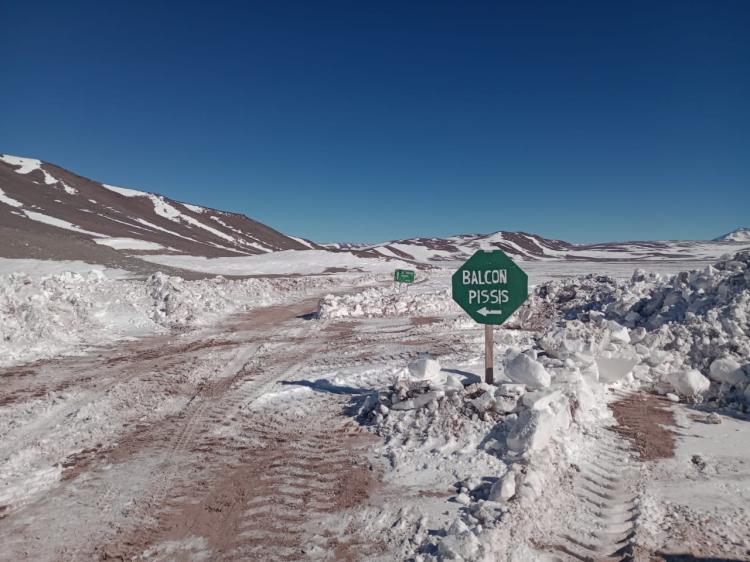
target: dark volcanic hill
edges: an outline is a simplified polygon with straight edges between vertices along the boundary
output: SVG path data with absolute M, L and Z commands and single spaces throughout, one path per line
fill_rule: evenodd
M 290 249 L 302 250 L 317 246 L 304 240 L 287 236 L 242 214 L 221 211 L 176 201 L 161 195 L 107 185 L 82 177 L 55 165 L 33 159 L 1 155 L 0 160 L 0 251 L 0 257 L 32 257 L 44 259 L 81 259 L 98 263 L 107 263 L 125 257 L 121 250 L 130 255 L 145 253 L 168 253 L 210 257 L 251 255 Z

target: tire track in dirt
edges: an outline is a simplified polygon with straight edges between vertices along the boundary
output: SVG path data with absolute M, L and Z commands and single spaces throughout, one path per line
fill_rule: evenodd
M 333 536 L 319 535 L 319 545 L 311 545 L 303 528 L 326 514 L 347 510 L 366 498 L 378 481 L 359 450 L 369 442 L 369 435 L 343 417 L 315 412 L 315 403 L 308 408 L 309 416 L 290 418 L 266 411 L 252 413 L 249 407 L 281 380 L 295 378 L 320 350 L 331 351 L 330 335 L 307 333 L 307 343 L 280 359 L 277 349 L 270 349 L 245 361 L 231 383 L 201 392 L 202 407 L 190 418 L 202 420 L 199 434 L 185 430 L 187 438 L 180 437 L 169 456 L 184 459 L 179 464 L 181 474 L 172 473 L 161 481 L 172 485 L 159 488 L 135 515 L 139 519 L 157 522 L 124 533 L 98 550 L 102 559 L 133 559 L 146 552 L 174 546 L 175 542 L 189 544 L 192 536 L 200 536 L 213 559 L 233 559 L 294 560 L 304 559 L 306 549 L 341 552 L 339 559 L 346 560 L 350 539 L 343 543 Z M 352 334 L 333 337 L 334 347 L 340 349 L 350 346 Z M 217 434 L 217 429 L 230 427 L 234 435 L 227 438 Z M 287 530 L 291 523 L 298 529 L 292 533 Z
M 308 302 L 286 307 L 269 307 L 232 320 L 208 332 L 204 342 L 177 342 L 170 351 L 126 345 L 110 356 L 108 379 L 121 372 L 125 381 L 148 369 L 148 380 L 160 381 L 159 365 L 187 369 L 200 351 L 217 348 L 212 360 L 227 363 L 196 387 L 164 378 L 163 391 L 190 397 L 183 409 L 152 424 L 133 421 L 113 445 L 89 447 L 67 463 L 65 478 L 57 491 L 14 519 L 13 529 L 21 529 L 12 552 L 26 553 L 37 530 L 34 513 L 65 537 L 46 548 L 39 559 L 73 561 L 88 559 L 131 560 L 147 554 L 169 560 L 185 560 L 205 555 L 214 560 L 358 560 L 384 550 L 383 545 L 361 537 L 347 524 L 349 514 L 368 498 L 379 482 L 364 453 L 372 437 L 338 412 L 349 404 L 349 397 L 305 391 L 292 412 L 284 412 L 272 401 L 281 381 L 310 380 L 312 372 L 326 372 L 356 365 L 354 355 L 368 354 L 383 363 L 402 363 L 420 353 L 420 334 L 402 329 L 356 331 L 357 322 L 308 322 L 298 318 L 314 304 Z M 44 506 L 51 502 L 59 513 L 77 505 L 88 505 L 78 516 L 88 524 L 57 522 Z M 390 328 L 399 327 L 409 319 L 392 319 Z M 384 349 L 401 340 L 405 348 Z M 436 343 L 424 339 L 424 347 Z
M 292 317 L 312 305 L 308 300 L 294 305 L 256 310 L 245 314 L 240 326 L 232 326 L 233 317 L 223 326 L 209 328 L 190 335 L 187 343 L 169 337 L 159 336 L 119 346 L 97 357 L 65 358 L 65 369 L 60 375 L 50 366 L 43 379 L 59 380 L 80 375 L 81 371 L 95 374 L 89 385 L 75 389 L 80 400 L 64 404 L 65 410 L 53 419 L 35 421 L 35 428 L 39 423 L 54 424 L 57 418 L 108 395 L 110 389 L 134 383 L 147 383 L 161 396 L 181 395 L 190 397 L 187 407 L 177 415 L 155 416 L 156 423 L 139 423 L 139 416 L 123 424 L 125 431 L 114 443 L 90 445 L 60 461 L 63 468 L 62 478 L 56 488 L 29 503 L 4 507 L 2 537 L 9 551 L 0 553 L 0 560 L 29 559 L 29 552 L 37 553 L 31 559 L 70 560 L 92 559 L 91 547 L 102 537 L 120 527 L 122 518 L 148 511 L 171 486 L 157 488 L 151 500 L 141 496 L 141 489 L 148 489 L 154 476 L 168 482 L 176 470 L 169 462 L 156 466 L 160 459 L 170 461 L 165 451 L 185 452 L 194 438 L 195 428 L 201 426 L 207 397 L 221 394 L 237 378 L 250 377 L 241 360 L 232 365 L 232 354 L 247 354 L 248 344 L 257 348 L 268 336 L 261 330 L 253 330 L 255 323 L 262 325 L 270 318 L 278 319 L 280 314 Z M 150 474 L 143 474 L 140 482 L 132 480 L 128 466 L 140 468 L 133 458 L 148 449 L 155 433 L 165 448 L 158 448 L 153 457 L 141 456 L 143 470 L 153 467 Z M 62 541 L 51 541 L 40 550 L 34 543 L 40 531 L 35 531 L 35 521 L 66 536 Z M 71 523 L 52 514 L 65 511 L 64 504 L 86 521 L 72 534 Z M 123 349 L 127 351 L 128 360 L 119 360 L 106 367 L 106 375 L 102 374 L 103 363 L 109 357 L 122 357 Z M 194 369 L 199 358 L 200 377 L 182 375 Z M 230 367 L 221 370 L 213 368 L 225 358 Z M 218 348 L 220 352 L 203 355 L 210 348 Z M 53 506 L 52 512 L 45 507 L 46 503 Z M 237 348 L 231 351 L 229 341 Z M 43 382 L 36 378 L 33 384 Z M 218 331 L 222 338 L 214 337 Z
M 579 472 L 573 477 L 573 488 L 576 499 L 580 504 L 575 527 L 560 535 L 564 542 L 557 549 L 573 560 L 588 562 L 624 562 L 632 560 L 632 546 L 638 514 L 638 495 L 635 485 L 635 472 L 632 466 L 632 452 L 617 441 L 601 437 L 593 448 L 592 460 L 579 466 Z
M 575 528 L 560 533 L 561 543 L 551 547 L 565 560 L 588 562 L 629 562 L 642 558 L 636 542 L 639 508 L 639 477 L 643 462 L 669 457 L 674 454 L 674 435 L 670 428 L 674 423 L 674 416 L 668 408 L 669 404 L 664 398 L 642 392 L 615 391 L 615 400 L 609 405 L 616 422 L 597 434 L 586 462 L 581 464 L 573 480 L 575 522 Z
M 191 537 L 201 537 L 212 560 L 306 560 L 310 536 L 319 533 L 325 549 L 330 552 L 340 546 L 337 538 L 325 536 L 324 528 L 315 529 L 321 515 L 348 510 L 365 499 L 377 484 L 377 478 L 360 452 L 372 438 L 340 417 L 327 416 L 313 421 L 303 420 L 295 424 L 278 425 L 280 420 L 261 414 L 254 414 L 243 418 L 243 427 L 253 431 L 255 444 L 243 447 L 232 460 L 200 471 L 199 466 L 214 463 L 216 455 L 230 455 L 228 444 L 207 435 L 194 450 L 199 456 L 191 467 L 183 467 L 191 479 L 176 479 L 169 499 L 158 511 L 149 514 L 156 522 L 125 533 L 99 551 L 101 559 L 136 559 L 145 552 L 162 553 L 170 547 L 170 560 L 186 559 L 173 545 L 190 543 Z

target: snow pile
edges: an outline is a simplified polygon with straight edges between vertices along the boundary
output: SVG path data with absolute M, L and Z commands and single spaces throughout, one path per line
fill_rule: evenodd
M 547 282 L 536 287 L 526 302 L 508 322 L 515 327 L 532 330 L 542 331 L 563 320 L 589 320 L 589 312 L 606 310 L 619 311 L 626 310 L 640 299 L 650 295 L 654 288 L 663 278 L 657 274 L 636 270 L 630 280 L 625 281 L 616 279 L 607 275 L 596 275 L 592 274 Z
M 454 303 L 448 290 L 422 292 L 410 291 L 392 287 L 374 287 L 359 293 L 343 295 L 327 295 L 320 302 L 318 314 L 319 319 L 346 318 L 344 317 L 359 318 L 406 316 L 423 316 L 443 314 L 456 315 L 462 310 Z
M 590 421 L 605 415 L 602 388 L 575 367 L 566 366 L 560 358 L 537 357 L 534 348 L 523 353 L 511 348 L 497 374 L 499 384 L 471 383 L 446 371 L 436 377 L 439 364 L 435 359 L 423 359 L 408 366 L 388 388 L 369 398 L 360 411 L 384 439 L 386 453 L 393 467 L 404 478 L 410 467 L 421 474 L 443 472 L 452 475 L 455 494 L 453 501 L 463 507 L 441 537 L 437 534 L 428 537 L 418 546 L 415 560 L 473 560 L 494 559 L 489 535 L 514 505 L 526 506 L 540 497 L 550 483 L 552 475 L 565 456 L 566 439 Z M 568 352 L 560 349 L 558 355 L 567 357 Z M 558 338 L 559 347 L 563 348 L 562 338 Z
M 207 280 L 188 281 L 158 273 L 143 281 L 107 279 L 100 270 L 85 274 L 67 273 L 37 278 L 22 274 L 0 275 L 0 366 L 51 357 L 57 354 L 79 351 L 85 347 L 107 343 L 120 338 L 146 335 L 177 327 L 183 328 L 205 324 L 224 314 L 279 302 L 286 296 L 316 288 L 326 288 L 334 284 L 331 278 L 316 279 L 308 278 L 227 280 L 221 277 Z
M 588 355 L 595 358 L 597 380 L 609 383 L 634 381 L 663 393 L 674 392 L 687 399 L 710 400 L 742 406 L 750 392 L 750 252 L 741 252 L 703 270 L 684 272 L 666 278 L 638 271 L 628 281 L 617 281 L 606 276 L 589 276 L 550 282 L 539 286 L 515 317 L 517 326 L 547 332 L 541 339 L 541 347 L 556 329 L 578 334 L 562 345 L 570 352 L 571 342 L 586 342 Z
M 534 328 L 539 333 L 530 349 L 505 348 L 501 369 L 496 364 L 496 386 L 475 382 L 452 375 L 463 370 L 438 371 L 438 362 L 427 358 L 408 366 L 388 388 L 371 397 L 360 411 L 385 440 L 386 455 L 400 476 L 413 472 L 450 474 L 454 479 L 454 502 L 462 506 L 454 520 L 444 527 L 444 536 L 427 536 L 414 554 L 417 560 L 495 560 L 498 553 L 492 551 L 494 529 L 510 514 L 523 511 L 555 485 L 558 468 L 572 461 L 584 435 L 610 416 L 606 406 L 607 387 L 652 389 L 678 400 L 715 401 L 717 405 L 746 409 L 750 394 L 750 253 L 740 253 L 702 271 L 685 272 L 666 278 L 637 271 L 630 280 L 618 281 L 603 275 L 549 282 L 536 288 L 526 307 L 514 318 L 518 327 Z M 411 302 L 434 300 L 444 307 L 444 293 L 407 296 L 377 290 L 344 299 L 328 299 L 320 306 L 323 317 L 393 315 L 426 309 Z
M 686 398 L 712 400 L 722 403 L 734 402 L 739 408 L 744 401 L 750 379 L 750 252 L 741 252 L 701 271 L 683 272 L 654 284 L 649 290 L 630 290 L 628 285 L 620 300 L 599 309 L 588 317 L 590 332 L 599 329 L 606 323 L 605 316 L 628 328 L 627 339 L 621 345 L 630 348 L 637 358 L 633 373 L 641 382 L 663 393 L 674 391 Z

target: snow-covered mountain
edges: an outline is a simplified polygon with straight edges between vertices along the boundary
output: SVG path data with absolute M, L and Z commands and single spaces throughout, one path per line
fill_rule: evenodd
M 470 234 L 441 238 L 414 238 L 389 242 L 350 249 L 356 253 L 363 256 L 395 258 L 423 263 L 459 262 L 466 259 L 479 249 L 489 250 L 500 249 L 510 256 L 523 260 L 566 260 L 605 261 L 665 259 L 669 260 L 717 258 L 723 254 L 744 249 L 733 242 L 742 241 L 738 238 L 709 241 L 642 241 L 587 244 L 576 244 L 522 232 L 499 231 L 491 234 Z M 750 248 L 750 239 L 746 247 Z
M 501 249 L 514 258 L 522 260 L 584 260 L 588 261 L 712 259 L 750 247 L 750 229 L 738 229 L 713 241 L 667 241 L 576 244 L 522 232 L 499 231 L 491 234 L 465 234 L 442 238 L 413 238 L 376 244 L 339 243 L 320 244 L 284 234 L 241 214 L 217 210 L 174 200 L 159 194 L 105 184 L 82 177 L 58 166 L 35 159 L 0 155 L 0 257 L 76 260 L 134 271 L 149 272 L 156 268 L 185 276 L 185 270 L 202 271 L 186 265 L 204 258 L 245 258 L 286 250 L 317 250 L 309 254 L 269 256 L 274 262 L 293 259 L 299 262 L 318 261 L 331 270 L 349 270 L 356 261 L 360 268 L 363 258 L 397 263 L 410 262 L 419 267 L 450 266 L 467 258 L 479 249 Z M 248 261 L 243 259 L 237 274 L 250 275 L 266 271 L 260 265 L 266 258 Z
M 149 253 L 178 254 L 209 257 L 230 256 L 245 256 L 290 249 L 304 250 L 318 246 L 301 239 L 285 235 L 242 214 L 216 210 L 177 201 L 162 195 L 104 184 L 82 177 L 55 165 L 35 159 L 0 155 L 0 235 L 3 241 L 0 257 L 37 257 L 50 259 L 82 259 L 96 262 L 111 249 L 130 255 Z
M 734 230 L 715 239 L 717 241 L 744 242 L 750 242 L 750 228 L 742 227 Z

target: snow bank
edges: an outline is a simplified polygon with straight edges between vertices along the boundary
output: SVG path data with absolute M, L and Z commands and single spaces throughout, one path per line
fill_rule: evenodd
M 38 278 L 22 274 L 0 275 L 0 365 L 4 366 L 53 356 L 62 353 L 76 352 L 86 347 L 110 342 L 119 338 L 140 336 L 163 331 L 171 328 L 197 326 L 211 321 L 224 314 L 279 302 L 291 294 L 333 285 L 333 280 L 325 278 L 227 280 L 221 277 L 208 280 L 188 281 L 158 273 L 144 281 L 107 279 L 100 270 L 87 273 L 65 273 Z
M 374 287 L 355 294 L 337 295 L 328 295 L 322 299 L 319 305 L 318 318 L 324 319 L 341 318 L 361 318 L 407 316 L 454 315 L 461 313 L 461 309 L 454 303 L 448 290 L 420 292 L 391 287 Z
M 643 388 L 669 394 L 672 400 L 709 401 L 712 405 L 748 411 L 750 396 L 750 254 L 745 251 L 703 270 L 662 277 L 638 271 L 627 281 L 592 275 L 541 284 L 514 320 L 515 325 L 537 332 L 525 350 L 509 345 L 498 355 L 506 358 L 496 370 L 497 386 L 478 383 L 451 375 L 472 370 L 464 365 L 436 376 L 437 363 L 421 362 L 405 370 L 390 386 L 370 398 L 359 412 L 385 440 L 386 455 L 401 478 L 408 473 L 442 471 L 455 477 L 453 502 L 461 506 L 455 519 L 416 547 L 414 560 L 483 560 L 508 559 L 507 542 L 493 541 L 493 533 L 508 514 L 527 512 L 543 494 L 553 494 L 559 467 L 573 462 L 588 433 L 612 417 L 606 406 L 608 388 Z M 320 317 L 363 316 L 390 316 L 449 310 L 447 290 L 408 294 L 380 289 L 343 297 L 327 297 L 320 306 Z
M 428 360 L 410 365 L 389 387 L 370 397 L 360 409 L 361 414 L 385 440 L 386 455 L 401 480 L 412 479 L 412 474 L 428 475 L 440 471 L 451 476 L 455 493 L 452 500 L 461 507 L 458 514 L 443 531 L 424 538 L 417 546 L 414 560 L 496 560 L 499 553 L 494 551 L 490 535 L 514 505 L 526 506 L 539 498 L 551 484 L 553 472 L 561 465 L 570 435 L 580 432 L 585 425 L 606 415 L 603 387 L 582 377 L 577 366 L 565 366 L 561 360 L 548 357 L 533 358 L 533 349 L 527 353 L 510 353 L 511 358 L 498 373 L 499 384 L 472 383 L 470 378 L 460 378 L 446 373 L 465 372 L 463 368 L 444 372 L 442 387 L 435 384 L 439 377 L 422 375 L 439 365 Z M 537 376 L 545 372 L 546 388 L 539 388 Z M 511 382 L 529 376 L 530 384 Z
M 740 252 L 702 270 L 686 271 L 667 278 L 637 270 L 630 280 L 616 280 L 606 276 L 593 275 L 550 282 L 539 286 L 515 317 L 518 326 L 547 332 L 547 340 L 553 328 L 563 326 L 570 333 L 575 332 L 586 341 L 587 353 L 595 357 L 597 378 L 609 383 L 634 381 L 663 393 L 675 391 L 686 399 L 715 401 L 719 405 L 728 404 L 743 407 L 750 377 L 750 252 Z M 560 340 L 551 346 L 542 341 L 545 351 L 554 355 L 558 347 L 565 352 L 571 351 L 570 342 Z
M 83 274 L 95 271 L 102 271 L 107 278 L 117 278 L 124 279 L 133 277 L 134 273 L 121 269 L 114 269 L 106 268 L 102 269 L 102 265 L 98 264 L 90 264 L 82 261 L 68 260 L 53 260 L 0 258 L 0 276 L 8 275 L 14 273 L 25 275 L 32 277 L 40 277 L 70 272 Z

